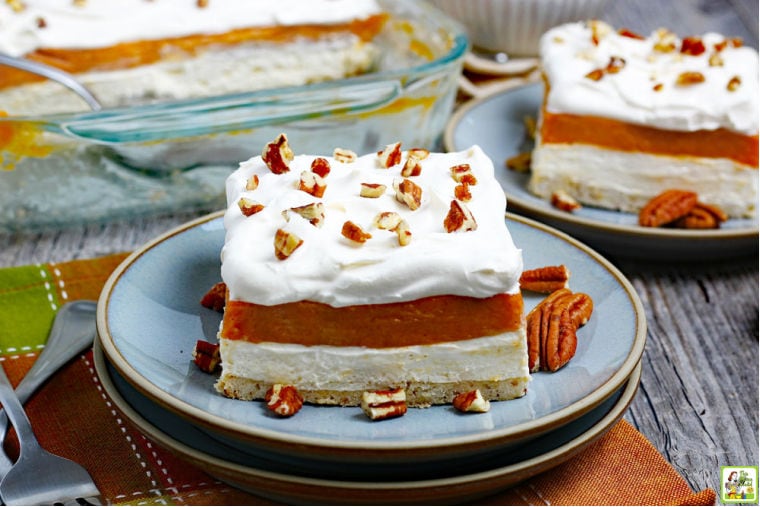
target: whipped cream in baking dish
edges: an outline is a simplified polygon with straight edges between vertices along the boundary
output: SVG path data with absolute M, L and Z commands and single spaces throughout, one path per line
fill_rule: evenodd
M 257 2 L 249 0 L 210 0 L 205 7 L 200 7 L 195 0 L 162 0 L 158 1 L 136 0 L 101 1 L 91 0 L 77 3 L 70 0 L 19 0 L 16 4 L 24 7 L 13 8 L 12 2 L 0 2 L 0 52 L 20 56 L 39 48 L 67 49 L 105 47 L 123 42 L 178 37 L 187 35 L 223 33 L 238 28 L 264 26 L 286 26 L 306 24 L 335 24 L 363 18 L 380 12 L 380 7 L 372 0 L 279 0 L 275 2 Z
M 259 156 L 246 161 L 228 178 L 226 188 L 228 209 L 225 215 L 226 239 L 222 254 L 222 277 L 227 285 L 231 299 L 269 305 L 306 300 L 324 303 L 336 307 L 409 301 L 433 295 L 453 295 L 481 297 L 518 292 L 522 261 L 521 252 L 514 244 L 505 222 L 506 198 L 495 177 L 493 163 L 478 146 L 456 153 L 431 153 L 421 161 L 421 174 L 408 177 L 422 190 L 420 207 L 414 210 L 397 199 L 393 185 L 404 179 L 400 174 L 410 152 L 403 152 L 400 163 L 390 168 L 380 167 L 378 154 L 363 155 L 352 162 L 342 162 L 332 157 L 324 157 L 331 166 L 323 196 L 318 198 L 298 189 L 302 172 L 308 171 L 315 156 L 296 155 L 287 173 L 274 175 Z M 474 230 L 447 232 L 443 226 L 457 187 L 450 167 L 468 164 L 477 183 L 469 186 L 472 198 L 465 203 L 477 225 Z M 378 228 L 374 220 L 380 212 L 396 212 L 408 225 L 412 241 L 401 247 L 396 233 Z M 279 228 L 302 239 L 303 243 L 288 258 L 281 260 L 274 255 L 274 237 Z M 320 228 L 296 213 L 282 214 L 284 210 L 316 203 L 324 205 L 324 220 Z M 359 245 L 341 235 L 345 221 L 351 221 L 373 237 Z M 253 216 L 244 216 L 238 204 L 242 196 L 265 206 Z M 362 197 L 360 193 L 362 183 L 383 184 L 386 190 L 377 198 Z M 259 178 L 256 190 L 246 190 L 246 184 L 254 174 Z
M 723 128 L 750 135 L 758 133 L 758 54 L 754 48 L 736 44 L 722 35 L 709 33 L 686 40 L 664 30 L 657 31 L 642 39 L 621 34 L 604 23 L 592 21 L 566 24 L 551 29 L 542 37 L 540 46 L 543 68 L 550 87 L 546 105 L 548 112 L 598 116 L 664 129 L 690 131 Z M 591 73 L 607 68 L 611 61 L 619 72 L 605 73 L 604 78 L 596 80 L 586 77 Z M 685 72 L 699 79 L 699 75 L 705 80 L 696 84 L 677 84 Z M 684 42 L 692 49 L 682 52 Z

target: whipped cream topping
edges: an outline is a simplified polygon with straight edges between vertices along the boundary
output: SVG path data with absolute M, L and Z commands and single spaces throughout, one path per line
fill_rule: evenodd
M 87 1 L 79 5 L 70 0 L 23 0 L 24 9 L 17 13 L 7 2 L 0 3 L 0 52 L 16 56 L 24 55 L 38 48 L 63 48 L 68 49 L 106 47 L 123 42 L 177 37 L 196 34 L 216 34 L 239 28 L 263 26 L 290 26 L 302 24 L 334 24 L 367 17 L 381 11 L 375 0 L 279 0 L 275 2 L 252 2 L 248 0 L 211 0 L 206 7 L 199 7 L 194 0 L 171 0 L 149 1 L 145 0 Z
M 546 106 L 548 112 L 598 116 L 663 129 L 683 131 L 710 130 L 723 128 L 750 135 L 758 133 L 758 54 L 755 49 L 745 46 L 736 47 L 722 35 L 710 33 L 690 39 L 701 42 L 705 49 L 700 55 L 680 51 L 685 40 L 665 31 L 657 31 L 642 39 L 623 35 L 602 22 L 592 21 L 565 24 L 552 29 L 543 35 L 540 47 L 543 69 L 550 85 Z M 678 79 L 685 73 L 698 73 L 704 78 L 703 82 L 678 85 Z M 607 68 L 612 58 L 619 66 L 618 72 L 606 72 L 597 80 L 587 77 L 591 73 Z
M 397 200 L 393 182 L 402 179 L 400 173 L 409 153 L 404 152 L 400 163 L 389 168 L 381 168 L 376 154 L 365 155 L 348 164 L 326 156 L 332 169 L 325 179 L 327 187 L 321 199 L 297 189 L 301 173 L 310 169 L 314 156 L 296 155 L 288 173 L 273 174 L 259 156 L 246 161 L 228 178 L 226 186 L 228 209 L 225 215 L 226 239 L 222 254 L 222 277 L 229 289 L 231 299 L 267 305 L 306 300 L 325 303 L 335 307 L 408 301 L 435 295 L 486 297 L 501 293 L 518 293 L 522 263 L 521 252 L 514 244 L 504 219 L 506 201 L 504 193 L 495 178 L 493 164 L 478 146 L 456 153 L 432 153 L 422 161 L 421 175 L 408 177 L 422 189 L 421 207 L 413 210 Z M 478 224 L 476 230 L 446 233 L 443 223 L 453 199 L 456 183 L 451 174 L 450 167 L 468 163 L 478 183 L 469 187 L 473 198 L 465 204 Z M 400 247 L 396 233 L 377 228 L 374 217 L 385 211 L 396 212 L 408 223 L 412 236 L 409 245 Z M 274 238 L 278 228 L 296 235 L 304 241 L 289 258 L 280 260 L 275 257 Z M 296 213 L 289 213 L 289 220 L 284 219 L 283 210 L 315 203 L 322 202 L 326 213 L 323 225 L 318 228 Z M 373 236 L 360 245 L 342 236 L 341 230 L 345 221 L 351 221 Z M 386 185 L 385 193 L 377 198 L 360 197 L 361 183 L 376 183 Z M 237 203 L 242 196 L 264 205 L 263 210 L 246 218 Z M 258 175 L 259 183 L 255 190 L 246 191 L 246 183 L 253 174 Z

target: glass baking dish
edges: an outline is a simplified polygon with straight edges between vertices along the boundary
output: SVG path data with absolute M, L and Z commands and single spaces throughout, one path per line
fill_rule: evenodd
M 379 0 L 390 15 L 384 28 L 374 41 L 380 48 L 375 70 L 361 76 L 304 86 L 262 90 L 229 95 L 84 112 L 35 116 L 0 117 L 0 203 L 0 231 L 33 230 L 182 211 L 219 209 L 224 206 L 224 180 L 240 161 L 259 154 L 266 143 L 285 131 L 295 153 L 331 155 L 335 147 L 349 148 L 360 154 L 380 150 L 384 145 L 401 140 L 404 146 L 439 149 L 443 130 L 453 108 L 464 56 L 470 44 L 462 27 L 422 1 Z

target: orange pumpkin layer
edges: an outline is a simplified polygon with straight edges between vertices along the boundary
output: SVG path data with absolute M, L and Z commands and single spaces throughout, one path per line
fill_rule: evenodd
M 351 32 L 365 41 L 372 39 L 381 29 L 387 17 L 383 13 L 363 19 L 337 25 L 317 25 L 262 27 L 254 27 L 233 30 L 222 34 L 200 34 L 174 38 L 128 42 L 102 48 L 60 49 L 52 48 L 42 48 L 24 56 L 30 59 L 39 61 L 73 73 L 99 70 L 104 71 L 131 68 L 154 63 L 164 59 L 181 58 L 197 54 L 200 50 L 211 47 L 233 46 L 250 42 L 265 42 L 282 43 L 301 38 L 315 40 L 328 35 Z M 7 68 L 0 75 L 0 88 L 14 86 L 31 82 L 45 80 L 39 76 L 15 69 Z
M 500 294 L 485 299 L 448 295 L 429 297 L 413 301 L 373 305 L 359 305 L 337 308 L 321 303 L 305 301 L 268 306 L 229 300 L 225 308 L 221 336 L 226 339 L 259 342 L 293 343 L 302 345 L 359 346 L 374 348 L 401 347 L 413 345 L 428 345 L 494 335 L 519 329 L 523 321 L 523 297 L 519 294 Z
M 758 168 L 758 135 L 750 136 L 724 129 L 683 132 L 659 129 L 651 127 L 631 124 L 600 117 L 550 113 L 544 109 L 540 134 L 542 144 L 587 144 L 627 152 L 638 152 L 674 156 L 688 156 L 712 158 L 726 158 L 754 168 Z

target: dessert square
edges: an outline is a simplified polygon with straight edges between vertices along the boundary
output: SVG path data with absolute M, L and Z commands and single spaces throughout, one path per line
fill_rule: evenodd
M 243 162 L 227 181 L 226 241 L 222 252 L 222 278 L 227 288 L 224 316 L 219 335 L 222 372 L 216 388 L 227 397 L 261 400 L 272 385 L 293 385 L 309 404 L 360 405 L 363 392 L 403 389 L 409 406 L 451 403 L 456 395 L 478 389 L 485 400 L 505 400 L 525 395 L 529 378 L 525 325 L 519 281 L 522 270 L 522 253 L 515 245 L 505 222 L 506 197 L 494 177 L 493 164 L 477 145 L 458 153 L 432 153 L 423 149 L 402 149 L 400 142 L 363 157 L 337 148 L 331 157 L 294 154 L 284 134 L 264 148 L 262 155 Z
M 374 64 L 377 50 L 371 40 L 382 28 L 387 16 L 374 0 L 290 0 L 252 3 L 247 0 L 202 1 L 184 0 L 97 2 L 53 2 L 42 0 L 19 0 L 0 4 L 0 52 L 39 61 L 70 72 L 91 89 L 105 107 L 113 107 L 167 100 L 198 98 L 259 89 L 301 85 L 351 76 L 367 72 Z M 7 114 L 34 114 L 78 110 L 84 106 L 77 96 L 60 85 L 23 71 L 4 67 L 0 77 L 0 99 Z
M 720 208 L 730 217 L 756 217 L 758 176 L 758 52 L 733 38 L 714 33 L 682 38 L 662 28 L 646 37 L 627 30 L 616 30 L 601 21 L 563 24 L 545 33 L 540 46 L 545 95 L 538 120 L 529 187 L 534 194 L 549 199 L 554 193 L 565 193 L 582 204 L 637 213 L 646 203 L 669 188 L 696 192 L 701 202 Z

